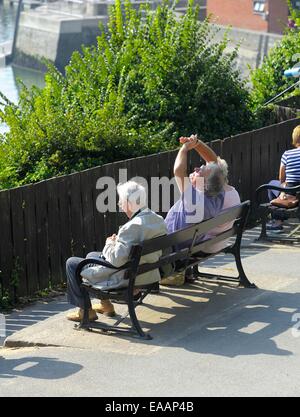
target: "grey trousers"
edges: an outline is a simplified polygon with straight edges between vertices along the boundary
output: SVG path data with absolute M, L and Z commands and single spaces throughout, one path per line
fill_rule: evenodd
M 78 265 L 84 258 L 76 257 L 70 257 L 66 262 L 67 287 L 67 297 L 70 304 L 74 305 L 83 309 L 84 307 L 84 300 L 85 290 L 78 285 L 75 274 L 76 269 Z M 101 252 L 91 252 L 87 254 L 86 258 L 100 258 L 102 254 Z M 91 303 L 89 299 L 89 308 L 91 307 Z

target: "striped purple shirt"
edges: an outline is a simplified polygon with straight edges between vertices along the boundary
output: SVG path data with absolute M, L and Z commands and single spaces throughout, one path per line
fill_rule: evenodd
M 281 160 L 281 164 L 285 166 L 286 178 L 286 182 L 289 183 L 296 183 L 300 182 L 300 149 L 298 146 L 298 148 L 286 151 L 282 156 Z

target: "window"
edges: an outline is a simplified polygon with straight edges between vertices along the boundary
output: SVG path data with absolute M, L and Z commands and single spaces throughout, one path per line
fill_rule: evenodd
M 253 9 L 254 13 L 263 14 L 265 13 L 265 0 L 254 0 L 253 3 Z
M 300 0 L 292 0 L 291 3 L 292 3 L 292 7 L 297 10 L 300 10 Z

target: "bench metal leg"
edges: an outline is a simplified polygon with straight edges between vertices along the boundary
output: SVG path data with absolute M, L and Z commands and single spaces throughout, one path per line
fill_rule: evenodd
M 131 321 L 133 326 L 137 332 L 139 336 L 147 340 L 151 340 L 152 339 L 151 335 L 144 332 L 138 320 L 136 315 L 134 301 L 132 297 L 130 297 L 130 299 L 128 301 L 128 309 Z
M 147 291 L 142 291 L 138 300 L 135 300 L 135 308 L 143 303 L 144 298 L 150 293 L 148 292 L 152 292 L 152 289 L 151 291 L 145 290 Z M 122 315 L 115 323 L 114 325 L 117 326 L 125 319 L 126 319 L 129 314 L 129 310 L 127 310 L 127 312 Z
M 261 221 L 262 219 L 262 224 L 260 236 L 255 240 L 259 241 L 263 241 L 273 243 L 288 244 L 289 245 L 300 243 L 300 238 L 298 237 L 293 237 L 292 235 L 298 230 L 294 230 L 286 237 L 282 237 L 281 235 L 275 236 L 271 236 L 267 234 L 266 224 L 267 222 L 267 215 L 263 215 Z
M 232 252 L 235 258 L 236 265 L 238 272 L 239 276 L 238 277 L 239 281 L 239 285 L 244 287 L 251 288 L 257 288 L 255 284 L 250 282 L 247 277 L 244 271 L 241 260 L 240 252 L 240 248 L 236 246 L 234 246 Z
M 135 309 L 138 305 L 142 304 L 144 298 L 150 293 L 151 289 L 146 289 L 145 291 L 141 291 L 140 297 L 135 302 L 133 295 L 133 289 L 128 288 L 127 303 L 128 311 L 112 325 L 111 325 L 98 321 L 89 322 L 89 296 L 86 290 L 84 297 L 84 312 L 83 317 L 80 323 L 74 326 L 76 330 L 85 330 L 87 331 L 100 330 L 104 332 L 110 332 L 110 331 L 134 336 L 138 336 L 146 340 L 151 340 L 152 338 L 150 334 L 144 332 L 137 318 L 136 314 Z M 131 328 L 117 327 L 128 315 L 129 314 L 132 325 Z
M 142 303 L 143 300 L 148 293 L 148 291 L 145 291 L 147 292 L 141 294 L 141 296 L 137 302 L 134 301 L 134 295 L 133 297 L 134 289 L 134 281 L 130 280 L 129 282 L 128 289 L 128 301 L 127 299 L 128 306 L 128 310 L 130 318 L 132 323 L 132 327 L 135 329 L 139 336 L 147 340 L 151 340 L 152 339 L 151 335 L 144 332 L 137 318 L 135 310 L 136 306 Z
M 267 230 L 266 227 L 268 218 L 268 214 L 267 211 L 262 211 L 261 214 L 261 231 L 260 235 L 257 239 L 257 241 L 264 240 L 268 240 Z
M 213 282 L 221 281 L 233 283 L 237 283 L 241 286 L 249 288 L 257 288 L 255 284 L 250 282 L 247 277 L 244 271 L 241 260 L 240 253 L 240 247 L 235 245 L 224 253 L 231 253 L 235 258 L 236 265 L 238 272 L 238 277 L 231 277 L 223 275 L 217 274 L 204 273 L 197 271 L 195 271 L 196 276 L 201 280 L 207 278 L 208 281 Z
M 74 325 L 76 330 L 84 330 L 91 331 L 94 329 L 101 330 L 105 332 L 111 331 L 120 333 L 125 334 L 133 334 L 133 337 L 137 335 L 142 338 L 146 340 L 152 340 L 152 336 L 148 333 L 145 333 L 140 325 L 135 312 L 135 307 L 141 303 L 136 304 L 132 299 L 131 302 L 128 302 L 128 312 L 121 317 L 121 318 L 117 320 L 115 324 L 111 326 L 104 323 L 96 322 L 90 322 L 88 318 L 88 309 L 86 315 L 84 315 L 83 320 L 78 325 Z M 119 327 L 118 326 L 128 315 L 129 312 L 130 319 L 132 324 L 132 328 L 130 329 Z

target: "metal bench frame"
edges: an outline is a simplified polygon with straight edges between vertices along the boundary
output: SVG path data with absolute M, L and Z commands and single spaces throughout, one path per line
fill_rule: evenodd
M 133 247 L 130 256 L 128 263 L 118 270 L 123 269 L 125 274 L 124 278 L 128 280 L 128 287 L 114 290 L 103 291 L 83 282 L 80 274 L 83 267 L 90 263 L 103 265 L 103 261 L 89 258 L 82 261 L 76 269 L 76 278 L 84 290 L 85 300 L 85 305 L 83 318 L 77 329 L 91 330 L 96 329 L 106 332 L 111 331 L 133 335 L 146 339 L 152 339 L 149 333 L 144 332 L 137 318 L 135 309 L 151 291 L 157 290 L 158 282 L 146 285 L 136 285 L 135 281 L 137 276 L 144 273 L 179 261 L 184 264 L 183 270 L 194 266 L 217 254 L 202 254 L 212 244 L 236 236 L 235 241 L 219 252 L 229 253 L 234 256 L 238 273 L 237 278 L 220 275 L 199 273 L 198 277 L 204 281 L 208 279 L 212 282 L 224 281 L 234 283 L 244 287 L 256 288 L 255 284 L 250 283 L 244 271 L 241 260 L 240 249 L 242 236 L 249 213 L 250 202 L 246 201 L 240 205 L 226 210 L 214 218 L 195 224 L 171 234 L 151 239 Z M 111 325 L 99 322 L 89 322 L 88 315 L 89 298 L 88 293 L 100 299 L 110 299 L 115 302 L 126 303 L 129 311 Z M 214 228 L 230 221 L 235 222 L 232 228 L 204 241 L 197 243 L 199 237 L 206 234 Z M 161 256 L 157 263 L 139 265 L 141 257 L 159 250 L 165 251 L 169 249 L 168 254 Z M 132 323 L 131 328 L 118 327 L 120 323 L 129 315 Z M 135 287 L 141 290 L 137 297 L 133 295 Z M 183 249 L 178 249 L 178 245 L 187 244 Z
M 280 219 L 298 218 L 300 221 L 300 203 L 297 207 L 288 209 L 286 208 L 280 208 L 272 205 L 270 202 L 266 203 L 260 203 L 261 194 L 265 191 L 270 190 L 276 190 L 288 194 L 297 196 L 300 201 L 300 185 L 295 187 L 284 187 L 267 184 L 264 184 L 257 188 L 256 193 L 256 214 L 255 216 L 257 221 L 261 222 L 261 232 L 259 237 L 257 240 L 261 241 L 265 241 L 277 243 L 288 244 L 300 243 L 300 238 L 295 237 L 291 237 L 272 236 L 268 235 L 266 226 L 270 214 L 277 215 Z

